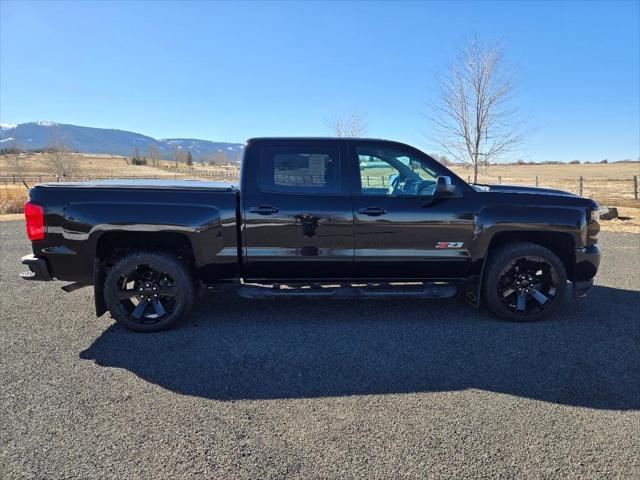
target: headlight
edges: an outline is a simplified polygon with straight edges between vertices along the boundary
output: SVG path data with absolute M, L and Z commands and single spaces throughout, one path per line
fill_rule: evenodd
M 600 218 L 600 213 L 599 209 L 595 209 L 590 211 L 590 221 L 593 222 L 599 222 Z

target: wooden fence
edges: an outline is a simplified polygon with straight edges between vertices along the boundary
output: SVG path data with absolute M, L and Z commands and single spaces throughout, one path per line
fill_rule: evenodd
M 627 179 L 621 178 L 585 178 L 581 176 L 571 179 L 542 178 L 538 176 L 529 178 L 515 177 L 506 177 L 498 176 L 492 181 L 486 182 L 493 184 L 502 184 L 531 186 L 565 190 L 582 196 L 591 192 L 603 193 L 608 187 L 611 191 L 609 197 L 629 196 L 631 198 L 638 199 L 638 175 Z M 373 187 L 389 187 L 389 180 L 387 176 L 363 176 L 362 181 L 364 186 Z M 466 179 L 470 184 L 472 178 L 468 175 Z M 482 181 L 478 183 L 486 183 Z
M 581 176 L 573 179 L 543 178 L 537 176 L 530 178 L 497 176 L 496 181 L 489 183 L 520 185 L 543 187 L 566 190 L 579 195 L 604 195 L 610 197 L 624 197 L 638 199 L 638 175 L 628 178 L 585 178 Z M 118 175 L 96 176 L 76 176 L 64 179 L 63 181 L 79 181 L 109 179 L 190 179 L 239 181 L 239 169 L 193 169 L 181 168 L 177 169 L 156 167 L 164 172 L 156 175 L 126 176 Z M 57 182 L 56 176 L 46 175 L 33 175 L 22 177 L 15 175 L 0 176 L 0 185 L 22 184 L 22 179 L 29 185 L 48 182 Z M 374 187 L 389 187 L 389 178 L 385 176 L 364 176 L 362 180 L 364 185 Z M 471 180 L 469 175 L 467 182 Z

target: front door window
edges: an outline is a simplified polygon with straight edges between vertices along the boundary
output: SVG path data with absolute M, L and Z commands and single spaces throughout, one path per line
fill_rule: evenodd
M 356 146 L 358 158 L 361 184 L 361 193 L 365 195 L 404 196 L 432 196 L 435 191 L 437 174 L 432 170 L 418 157 L 394 149 L 364 146 Z

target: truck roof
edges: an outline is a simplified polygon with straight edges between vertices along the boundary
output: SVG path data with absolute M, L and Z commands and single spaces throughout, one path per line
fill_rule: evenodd
M 377 138 L 351 137 L 254 137 L 247 140 L 247 142 L 260 141 L 330 141 L 334 142 L 336 141 L 340 142 L 353 141 L 371 141 L 384 142 L 401 143 L 387 139 Z

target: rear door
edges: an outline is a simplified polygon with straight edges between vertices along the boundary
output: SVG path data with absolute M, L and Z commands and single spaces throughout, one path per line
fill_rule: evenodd
M 354 237 L 353 222 L 348 174 L 350 170 L 344 166 L 347 156 L 346 142 L 334 141 L 271 140 L 251 147 L 245 168 L 243 189 L 244 241 L 245 276 L 249 278 L 286 278 L 299 279 L 350 277 L 353 273 Z

